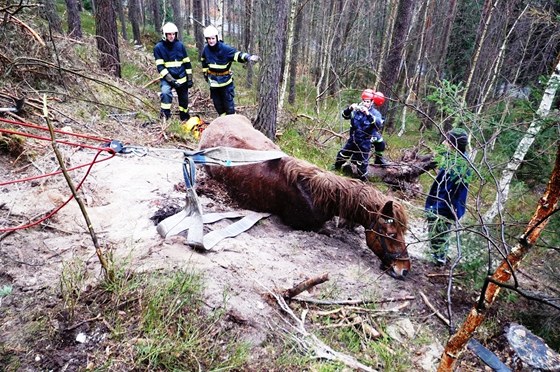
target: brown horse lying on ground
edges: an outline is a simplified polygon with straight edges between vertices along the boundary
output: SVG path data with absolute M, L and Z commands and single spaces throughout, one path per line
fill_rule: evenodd
M 336 216 L 364 225 L 367 245 L 382 260 L 382 268 L 387 270 L 394 277 L 401 279 L 410 271 L 410 261 L 404 239 L 407 222 L 404 207 L 372 186 L 364 182 L 339 176 L 321 169 L 309 163 L 286 155 L 282 159 L 271 160 L 256 164 L 229 167 L 214 165 L 206 165 L 207 174 L 224 184 L 230 195 L 244 207 L 258 211 L 274 213 L 280 217 L 284 223 L 296 229 L 309 230 L 319 229 L 325 222 Z M 245 117 L 240 115 L 228 115 L 215 119 L 203 132 L 200 143 L 201 149 L 221 146 L 255 150 L 279 150 L 279 147 L 252 126 L 251 122 Z

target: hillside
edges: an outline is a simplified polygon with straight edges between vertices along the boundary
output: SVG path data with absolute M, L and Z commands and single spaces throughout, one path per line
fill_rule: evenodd
M 85 177 L 79 193 L 116 280 L 106 281 L 82 213 L 74 200 L 40 225 L 12 232 L 8 228 L 35 221 L 72 195 L 62 174 L 15 184 L 9 182 L 54 171 L 58 166 L 49 141 L 4 136 L 5 142 L 17 145 L 0 153 L 0 227 L 7 230 L 0 236 L 0 289 L 7 291 L 0 299 L 0 365 L 6 370 L 191 370 L 229 369 L 255 371 L 344 370 L 344 363 L 317 360 L 306 335 L 296 332 L 295 322 L 269 294 L 292 287 L 302 281 L 327 273 L 329 279 L 299 297 L 326 300 L 331 305 L 291 301 L 290 306 L 306 328 L 335 350 L 354 357 L 371 368 L 390 371 L 435 370 L 449 331 L 423 299 L 422 293 L 439 312 L 446 314 L 448 269 L 436 267 L 426 259 L 424 221 L 412 212 L 407 242 L 414 266 L 405 281 L 394 280 L 383 272 L 375 255 L 366 247 L 363 227 L 344 226 L 334 219 L 318 232 L 296 231 L 284 225 L 273 215 L 237 237 L 220 242 L 211 252 L 197 252 L 186 245 L 184 235 L 163 239 L 158 234 L 152 216 L 185 205 L 181 150 L 197 148 L 195 139 L 176 131 L 181 123 L 159 121 L 157 87 L 144 85 L 157 76 L 150 52 L 121 43 L 121 52 L 133 73 L 122 79 L 112 78 L 97 67 L 93 37 L 78 42 L 56 37 L 58 67 L 38 43 L 29 39 L 1 53 L 12 64 L 0 88 L 4 104 L 11 105 L 10 97 L 27 96 L 23 113 L 3 116 L 2 127 L 21 128 L 7 121 L 34 123 L 44 128 L 43 109 L 56 129 L 88 135 L 95 148 L 112 139 L 141 148 L 137 153 L 98 156 L 107 160 L 71 173 L 76 183 Z M 540 309 L 522 299 L 489 310 L 489 323 L 476 337 L 511 367 L 516 365 L 504 337 L 504 329 L 516 311 Z M 197 190 L 205 212 L 239 209 L 217 184 L 197 169 Z M 476 290 L 464 271 L 456 273 L 452 297 L 454 321 L 459 322 L 475 301 Z M 203 82 L 196 74 L 191 103 L 207 122 L 213 120 L 213 111 Z M 92 162 L 99 150 L 60 145 L 67 168 Z M 200 298 L 191 293 L 164 298 L 163 293 L 177 294 L 164 283 L 183 274 L 202 288 Z M 459 370 L 482 370 L 484 365 L 468 350 L 460 362 Z M 169 309 L 160 329 L 151 325 L 157 309 Z M 238 112 L 251 117 L 255 107 L 241 104 Z M 536 286 L 542 283 L 528 272 L 523 278 Z M 227 225 L 227 220 L 206 227 L 206 232 Z M 420 200 L 407 202 L 411 210 L 421 209 Z M 164 343 L 178 335 L 182 344 Z M 165 301 L 151 304 L 160 294 Z M 192 334 L 180 327 L 188 328 L 192 319 Z M 240 95 L 249 94 L 239 85 Z

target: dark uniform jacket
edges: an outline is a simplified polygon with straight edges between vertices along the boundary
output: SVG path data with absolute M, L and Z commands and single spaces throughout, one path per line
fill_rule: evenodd
M 222 41 L 218 41 L 216 45 L 211 48 L 207 43 L 202 51 L 201 61 L 203 69 L 203 73 L 207 76 L 211 88 L 217 88 L 227 86 L 233 82 L 233 78 L 230 69 L 233 62 L 247 62 L 250 56 L 248 53 L 240 52 L 236 49 L 226 44 Z
M 161 78 L 163 78 L 169 73 L 178 83 L 183 84 L 188 80 L 192 80 L 192 67 L 190 59 L 182 42 L 177 40 L 170 42 L 166 40 L 160 40 L 154 48 L 154 56 L 156 61 L 156 65 Z

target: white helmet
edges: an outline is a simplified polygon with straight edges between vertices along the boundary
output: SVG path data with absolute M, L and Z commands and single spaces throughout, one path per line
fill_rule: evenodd
M 177 34 L 178 33 L 178 29 L 176 25 L 174 23 L 169 22 L 165 24 L 164 24 L 162 28 L 163 38 L 165 39 L 166 34 L 173 33 Z
M 218 36 L 219 32 L 218 32 L 217 28 L 212 25 L 210 25 L 205 28 L 203 32 L 204 36 L 204 38 L 214 37 L 218 38 Z

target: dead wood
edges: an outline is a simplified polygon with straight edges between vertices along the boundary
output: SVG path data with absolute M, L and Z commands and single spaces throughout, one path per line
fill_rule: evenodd
M 416 299 L 414 296 L 405 296 L 398 298 L 388 298 L 376 300 L 343 300 L 339 301 L 335 300 L 330 301 L 330 300 L 305 299 L 301 298 L 292 298 L 292 300 L 300 302 L 315 304 L 328 305 L 355 305 L 377 303 L 375 304 L 402 301 L 407 301 Z
M 307 310 L 302 313 L 301 317 L 297 317 L 292 310 L 287 304 L 283 297 L 268 290 L 269 295 L 273 297 L 284 313 L 289 316 L 290 321 L 283 319 L 290 327 L 292 331 L 286 330 L 286 332 L 292 334 L 294 330 L 297 333 L 292 335 L 295 341 L 302 347 L 308 351 L 312 352 L 316 358 L 325 359 L 342 363 L 352 369 L 362 371 L 375 372 L 376 370 L 361 363 L 351 356 L 336 351 L 322 341 L 313 334 L 309 333 L 304 327 Z
M 420 147 L 415 147 L 411 149 L 403 149 L 400 158 L 395 161 L 389 161 L 387 166 L 374 165 L 370 164 L 368 168 L 368 177 L 378 179 L 391 186 L 393 190 L 402 192 L 411 197 L 417 196 L 422 193 L 422 188 L 419 182 L 419 176 L 437 167 L 433 154 L 420 154 Z
M 289 300 L 307 290 L 317 285 L 325 282 L 329 280 L 327 272 L 317 277 L 310 278 L 301 282 L 292 288 L 282 291 L 281 295 L 285 299 Z
M 437 317 L 441 320 L 448 326 L 450 325 L 450 321 L 437 310 L 433 304 L 429 301 L 427 297 L 422 291 L 419 292 L 424 302 Z
M 550 219 L 551 215 L 557 211 L 560 194 L 560 145 L 557 150 L 555 165 L 545 192 L 541 198 L 531 219 L 528 224 L 524 233 L 519 239 L 517 244 L 500 264 L 493 274 L 486 279 L 478 301 L 471 309 L 465 320 L 453 335 L 448 339 L 437 371 L 453 371 L 456 363 L 474 333 L 486 317 L 487 311 L 494 303 L 502 286 L 506 286 L 520 264 L 537 241 Z
M 43 47 L 47 46 L 46 45 L 46 44 L 38 33 L 25 23 L 12 15 L 10 15 L 10 20 L 14 23 L 15 23 L 19 25 L 29 32 L 37 41 Z

